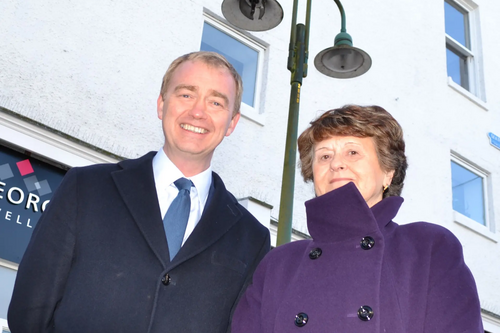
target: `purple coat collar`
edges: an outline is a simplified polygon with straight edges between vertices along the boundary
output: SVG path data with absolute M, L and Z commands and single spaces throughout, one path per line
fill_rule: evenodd
M 323 195 L 310 200 L 305 203 L 306 209 L 308 228 L 310 234 L 315 241 L 324 242 L 332 242 L 343 241 L 352 237 L 357 237 L 360 233 L 364 233 L 382 230 L 396 215 L 403 202 L 403 197 L 387 197 L 375 205 L 370 209 L 354 184 L 351 182 L 344 186 Z

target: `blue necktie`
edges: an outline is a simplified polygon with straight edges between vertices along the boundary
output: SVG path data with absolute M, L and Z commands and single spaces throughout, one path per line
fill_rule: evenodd
M 190 191 L 192 184 L 191 180 L 184 178 L 180 178 L 174 182 L 175 186 L 178 188 L 179 192 L 168 209 L 163 220 L 171 261 L 173 259 L 181 247 L 189 216 L 191 204 Z

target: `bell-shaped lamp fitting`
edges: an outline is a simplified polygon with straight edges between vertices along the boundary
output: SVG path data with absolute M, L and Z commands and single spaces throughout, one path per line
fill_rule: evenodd
M 315 57 L 314 64 L 318 71 L 330 77 L 339 78 L 353 78 L 361 75 L 365 73 L 370 69 L 372 62 L 370 56 L 362 50 L 352 46 L 352 37 L 346 32 L 340 32 L 335 38 L 335 45 L 322 51 Z
M 251 31 L 264 31 L 269 30 L 277 26 L 282 21 L 284 14 L 282 7 L 276 0 L 224 0 L 221 6 L 221 9 L 224 16 L 231 24 L 241 29 Z

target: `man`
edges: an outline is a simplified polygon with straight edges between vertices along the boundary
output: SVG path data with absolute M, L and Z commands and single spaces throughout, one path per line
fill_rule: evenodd
M 72 333 L 85 332 L 226 332 L 237 301 L 249 282 L 256 266 L 269 249 L 269 232 L 239 204 L 225 188 L 219 176 L 211 171 L 211 160 L 215 149 L 225 137 L 232 133 L 240 117 L 239 110 L 242 91 L 241 79 L 232 66 L 220 55 L 209 52 L 197 52 L 182 56 L 173 62 L 165 75 L 157 105 L 165 136 L 164 148 L 157 153 L 152 152 L 136 160 L 127 160 L 119 163 L 71 169 L 38 223 L 19 269 L 8 315 L 9 326 L 13 333 L 58 332 Z M 171 239 L 175 233 L 170 231 L 182 217 L 170 218 L 185 208 L 185 221 L 179 240 Z M 179 188 L 177 180 L 183 178 L 187 187 Z

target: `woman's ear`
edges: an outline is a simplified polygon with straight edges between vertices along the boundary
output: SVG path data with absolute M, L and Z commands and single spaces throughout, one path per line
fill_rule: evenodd
M 392 182 L 393 177 L 395 172 L 395 170 L 391 170 L 385 173 L 384 182 L 384 186 L 390 186 Z

